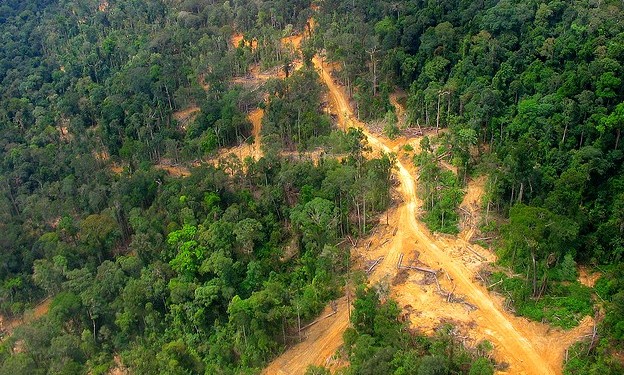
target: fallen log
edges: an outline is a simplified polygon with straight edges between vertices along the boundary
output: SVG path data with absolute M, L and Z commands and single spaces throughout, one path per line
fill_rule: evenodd
M 450 155 L 450 152 L 446 152 L 442 154 L 437 157 L 437 161 L 439 161 Z
M 487 289 L 493 288 L 492 287 L 497 285 L 501 283 L 502 283 L 503 279 L 502 279 L 497 282 L 488 286 L 487 285 Z
M 442 293 L 442 290 L 439 283 L 437 276 L 438 275 L 434 273 L 433 275 L 434 275 L 435 280 L 438 292 L 438 293 Z
M 375 267 L 382 261 L 384 257 L 380 257 L 376 259 L 371 266 L 370 265 L 366 272 L 368 274 L 370 274 Z
M 478 307 L 470 303 L 464 301 L 460 302 L 465 305 L 471 309 L 472 311 L 473 309 L 473 311 L 478 309 Z
M 453 295 L 456 288 L 456 286 L 454 283 L 453 289 L 447 296 L 447 303 L 449 303 Z
M 344 239 L 338 243 L 337 242 L 336 246 L 340 246 L 349 240 L 345 238 L 346 239 Z
M 478 257 L 483 261 L 485 261 L 487 258 L 483 256 L 476 251 L 470 246 L 466 246 L 469 251 L 470 251 Z
M 399 259 L 397 265 L 397 269 L 400 269 L 401 268 L 401 264 L 403 259 L 403 255 L 404 256 L 402 252 L 399 257 Z
M 437 271 L 430 269 L 422 267 L 414 266 L 402 266 L 399 268 L 404 269 L 408 269 L 415 270 L 427 273 L 430 273 L 437 276 Z
M 347 237 L 351 243 L 351 244 L 354 248 L 356 246 L 356 242 L 354 242 L 351 236 L 347 236 Z
M 298 332 L 301 332 L 306 329 L 321 321 L 334 315 L 338 312 L 336 311 L 338 310 L 334 311 L 322 318 L 316 320 L 300 328 Z

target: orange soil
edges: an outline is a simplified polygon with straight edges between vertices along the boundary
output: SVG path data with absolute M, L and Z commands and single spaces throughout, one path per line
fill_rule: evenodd
M 190 170 L 186 167 L 181 165 L 173 165 L 169 164 L 166 162 L 160 162 L 162 163 L 156 165 L 155 167 L 162 170 L 166 171 L 169 175 L 176 177 L 187 177 L 191 175 L 191 174 Z
M 343 342 L 342 333 L 346 330 L 349 321 L 346 296 L 337 301 L 337 312 L 334 316 L 325 317 L 332 312 L 331 307 L 326 307 L 324 311 L 320 314 L 320 321 L 308 329 L 301 332 L 305 339 L 298 344 L 288 349 L 286 353 L 275 360 L 268 367 L 264 369 L 263 374 L 270 375 L 304 373 L 309 364 L 314 364 L 332 367 L 341 365 L 335 362 L 332 358 L 335 352 Z
M 98 7 L 98 10 L 101 12 L 106 12 L 108 10 L 109 6 L 109 2 L 105 0 L 103 1 L 101 1 Z
M 479 246 L 470 244 L 460 237 L 432 235 L 417 218 L 422 203 L 416 198 L 415 169 L 409 164 L 405 168 L 401 159 L 397 163 L 397 171 L 403 203 L 388 213 L 391 225 L 385 228 L 384 233 L 374 233 L 366 246 L 360 246 L 352 250 L 355 260 L 384 258 L 370 276 L 370 283 L 391 279 L 397 275 L 397 265 L 400 255 L 404 255 L 403 264 L 416 260 L 428 267 L 440 270 L 439 282 L 443 292 L 438 292 L 436 286 L 426 285 L 420 280 L 423 276 L 411 270 L 406 282 L 399 282 L 391 288 L 391 295 L 408 311 L 409 319 L 413 326 L 429 333 L 442 322 L 453 322 L 467 337 L 468 345 L 486 339 L 494 344 L 493 355 L 497 361 L 509 364 L 506 374 L 561 374 L 563 353 L 569 345 L 591 329 L 594 321 L 589 317 L 585 318 L 577 328 L 567 332 L 514 316 L 504 310 L 501 299 L 493 296 L 475 280 L 476 271 L 485 263 L 495 259 L 494 255 Z M 265 373 L 279 373 L 302 374 L 309 364 L 324 365 L 324 359 L 341 345 L 340 335 L 349 323 L 336 321 L 326 327 L 319 325 L 310 328 L 309 338 L 304 342 L 288 350 L 268 367 Z M 378 151 L 389 152 L 397 146 L 373 135 L 354 116 L 342 88 L 338 87 L 319 58 L 315 57 L 313 61 L 329 90 L 341 127 L 360 127 L 368 139 L 369 144 Z M 465 203 L 471 205 L 483 193 L 478 181 L 469 190 Z M 448 291 L 452 291 L 451 296 L 466 302 L 448 303 Z M 346 318 L 346 314 L 335 314 L 335 320 Z M 482 257 L 468 250 L 468 246 Z
M 251 45 L 252 50 L 256 50 L 258 43 L 255 39 L 251 41 L 245 40 L 243 34 L 239 33 L 237 33 L 233 35 L 232 36 L 230 40 L 230 45 L 235 48 L 239 47 L 241 42 L 248 43 Z
M 401 101 L 404 97 L 405 99 L 405 94 L 401 92 L 396 93 L 396 92 L 389 95 L 390 103 L 394 106 L 398 121 L 398 126 L 402 128 L 405 124 L 406 120 L 406 116 L 404 107 L 399 102 L 400 99 Z
M 293 36 L 283 37 L 281 41 L 283 46 L 286 47 L 292 48 L 293 51 L 298 51 L 300 47 L 301 42 L 303 38 L 301 34 L 291 35 Z
M 452 172 L 456 175 L 457 175 L 457 167 L 451 164 L 444 160 L 439 161 L 439 163 L 442 167 Z
M 242 34 L 240 33 L 236 33 L 238 34 L 233 34 L 230 40 L 230 44 L 235 48 L 239 47 L 240 43 L 244 38 Z
M 109 160 L 110 157 L 107 151 L 102 151 L 100 152 L 94 151 L 93 154 L 96 160 L 101 161 L 105 161 Z
M 258 159 L 261 157 L 261 152 L 260 148 L 261 144 L 261 126 L 262 120 L 264 113 L 263 109 L 259 108 L 255 108 L 252 112 L 249 113 L 248 118 L 252 124 L 252 135 L 254 138 L 254 147 L 256 154 L 255 158 Z
M 114 362 L 114 367 L 110 369 L 107 373 L 109 375 L 128 375 L 130 374 L 130 370 L 123 364 L 119 355 L 115 355 L 113 358 Z
M 194 121 L 196 117 L 200 110 L 199 106 L 192 106 L 190 107 L 173 113 L 173 118 L 177 121 L 179 125 L 182 130 L 186 130 L 188 125 L 189 124 Z
M 463 218 L 461 222 L 461 231 L 459 235 L 464 241 L 470 241 L 476 232 L 481 218 L 481 209 L 482 201 L 485 191 L 485 185 L 487 181 L 487 176 L 481 176 L 476 179 L 469 181 L 462 203 L 460 205 L 460 213 Z
M 248 114 L 248 118 L 252 124 L 252 134 L 254 141 L 253 145 L 245 142 L 235 147 L 225 148 L 221 149 L 216 159 L 220 160 L 225 158 L 228 154 L 235 154 L 242 162 L 246 157 L 251 157 L 255 160 L 259 160 L 263 155 L 261 148 L 261 124 L 264 113 L 264 110 L 260 108 L 256 108 Z
M 68 124 L 69 126 L 69 120 L 65 118 L 60 119 L 60 124 L 56 127 L 59 132 L 59 135 L 60 139 L 66 142 L 73 140 L 73 136 L 74 135 L 69 132 Z
M 45 315 L 49 310 L 52 299 L 47 298 L 36 306 L 34 309 L 26 311 L 20 319 L 16 317 L 11 319 L 6 320 L 3 316 L 0 315 L 0 332 L 4 333 L 3 339 L 11 335 L 15 328 L 26 323 L 29 323 Z
M 216 159 L 220 160 L 230 154 L 235 154 L 241 161 L 248 157 L 258 160 L 263 156 L 261 148 L 261 132 L 262 120 L 264 113 L 263 109 L 257 108 L 248 113 L 248 118 L 253 125 L 252 132 L 254 143 L 250 145 L 245 142 L 237 146 L 229 148 L 225 148 L 220 151 Z M 259 66 L 255 65 L 250 70 L 249 75 L 233 78 L 232 83 L 253 86 L 258 86 L 273 78 L 285 79 L 285 72 L 279 68 L 274 68 L 268 71 L 261 71 Z M 291 48 L 295 51 L 299 48 L 302 38 L 299 34 L 282 39 L 282 44 Z M 232 45 L 237 46 L 243 38 L 242 34 L 235 34 L 231 40 Z M 302 60 L 298 59 L 293 62 L 295 71 L 299 69 L 303 66 Z M 313 159 L 318 160 L 319 152 L 313 152 L 309 154 Z M 299 156 L 299 153 L 290 153 L 286 152 L 282 155 Z
M 110 161 L 110 157 L 107 151 L 94 151 L 93 154 L 96 160 L 100 162 L 105 162 L 103 163 L 109 162 L 108 165 L 108 169 L 112 172 L 118 175 L 122 173 L 124 168 L 120 165 L 114 162 Z
M 109 168 L 110 170 L 111 171 L 116 174 L 121 174 L 123 171 L 123 167 L 120 165 L 115 163 L 111 163 Z
M 478 260 L 467 263 L 473 254 L 462 250 L 470 244 L 458 238 L 439 239 L 432 235 L 416 218 L 421 203 L 416 197 L 415 179 L 399 160 L 397 166 L 402 193 L 405 203 L 398 209 L 401 226 L 400 231 L 408 232 L 400 237 L 397 232 L 394 242 L 400 243 L 385 251 L 385 257 L 378 272 L 385 268 L 390 276 L 396 273 L 395 266 L 401 251 L 407 255 L 417 250 L 420 255 L 419 259 L 434 268 L 441 267 L 448 276 L 447 282 L 454 285 L 442 288 L 465 296 L 466 300 L 478 308 L 471 315 L 470 323 L 475 322 L 473 337 L 486 338 L 495 344 L 494 356 L 499 360 L 508 362 L 513 373 L 539 374 L 561 373 L 561 363 L 558 356 L 544 356 L 545 349 L 556 348 L 562 354 L 566 347 L 560 347 L 562 339 L 548 340 L 548 345 L 540 348 L 535 346 L 547 339 L 544 332 L 548 327 L 517 318 L 506 312 L 499 301 L 491 297 L 486 289 L 474 281 L 475 269 L 480 265 Z M 343 92 L 332 80 L 328 71 L 323 68 L 317 58 L 314 63 L 321 68 L 322 76 L 341 112 L 339 116 L 344 124 L 362 128 L 364 124 L 354 121 L 352 112 Z M 388 147 L 380 140 L 364 130 L 372 146 L 388 152 Z M 396 293 L 420 293 L 418 289 L 406 283 L 403 287 L 397 288 Z M 421 305 L 421 310 L 426 310 L 444 303 Z M 477 252 L 484 254 L 486 250 L 473 246 Z M 409 298 L 412 305 L 418 300 Z M 460 310 L 465 308 L 460 305 Z
M 579 266 L 578 270 L 579 274 L 579 282 L 584 285 L 588 287 L 593 288 L 595 285 L 596 281 L 600 278 L 602 274 L 599 272 L 594 271 L 590 270 L 585 266 Z

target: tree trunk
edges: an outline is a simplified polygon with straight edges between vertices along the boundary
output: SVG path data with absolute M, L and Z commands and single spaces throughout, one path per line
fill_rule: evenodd
M 536 297 L 537 293 L 537 287 L 536 268 L 536 262 L 534 253 L 532 250 L 531 256 L 532 254 L 533 273 L 532 282 L 533 296 Z
M 363 192 L 362 196 L 363 204 L 363 233 L 367 232 L 366 231 L 366 200 L 364 192 Z
M 437 135 L 439 131 L 440 113 L 440 98 L 442 94 L 440 93 L 438 93 L 437 107 L 436 120 L 436 133 Z
M 301 325 L 300 316 L 300 312 L 299 308 L 297 308 L 297 312 L 298 328 L 299 342 L 301 342 L 302 341 L 301 336 Z

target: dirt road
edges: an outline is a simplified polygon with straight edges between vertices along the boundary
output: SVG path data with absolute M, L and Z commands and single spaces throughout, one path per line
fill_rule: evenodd
M 430 264 L 438 265 L 448 274 L 455 285 L 456 292 L 465 295 L 467 300 L 478 308 L 474 315 L 476 324 L 483 328 L 484 332 L 495 345 L 496 351 L 504 353 L 501 357 L 509 364 L 514 373 L 525 374 L 555 374 L 560 372 L 549 361 L 542 357 L 519 326 L 524 324 L 523 320 L 510 316 L 494 303 L 485 289 L 473 280 L 474 272 L 466 267 L 461 261 L 447 253 L 444 245 L 437 241 L 422 224 L 416 220 L 419 204 L 416 194 L 415 180 L 399 159 L 397 166 L 400 188 L 404 202 L 401 226 L 408 226 L 416 241 L 415 245 L 420 252 L 420 257 L 425 259 Z M 320 70 L 322 79 L 329 89 L 332 97 L 339 111 L 340 122 L 346 127 L 352 126 L 362 129 L 372 147 L 388 153 L 392 150 L 381 140 L 364 129 L 364 125 L 355 119 L 350 106 L 343 91 L 334 82 L 328 70 L 324 68 L 322 62 L 319 58 L 314 58 L 314 65 Z M 396 264 L 395 260 L 390 257 L 386 257 L 383 263 Z
M 323 318 L 309 329 L 304 331 L 305 340 L 298 344 L 288 349 L 287 354 L 279 357 L 271 363 L 268 367 L 264 369 L 263 374 L 272 375 L 279 374 L 279 375 L 302 374 L 304 373 L 309 364 L 314 364 L 332 367 L 332 357 L 338 348 L 342 345 L 343 341 L 342 335 L 348 326 L 349 320 L 346 298 L 341 298 L 337 304 L 337 313 L 331 317 Z M 328 315 L 330 311 L 328 306 L 319 316 L 324 317 Z
M 568 332 L 556 329 L 511 315 L 503 309 L 501 299 L 493 296 L 473 278 L 481 262 L 494 260 L 494 256 L 483 249 L 468 243 L 469 232 L 459 237 L 448 237 L 434 236 L 416 219 L 421 204 L 417 197 L 413 166 L 405 167 L 400 159 L 397 164 L 397 171 L 403 203 L 389 214 L 394 231 L 386 229 L 384 234 L 372 234 L 369 246 L 352 249 L 355 257 L 372 259 L 379 256 L 385 256 L 383 260 L 370 276 L 370 281 L 390 280 L 397 275 L 396 265 L 402 253 L 406 259 L 415 259 L 436 269 L 440 269 L 446 276 L 441 278 L 441 288 L 448 291 L 453 290 L 452 296 L 457 296 L 467 303 L 448 303 L 443 294 L 418 284 L 415 274 L 408 276 L 407 280 L 392 287 L 392 294 L 405 309 L 409 310 L 412 325 L 430 333 L 440 322 L 450 321 L 457 325 L 476 342 L 485 339 L 494 344 L 494 357 L 500 362 L 509 364 L 505 374 L 560 374 L 564 350 L 573 342 L 592 327 L 591 318 L 586 318 L 577 329 Z M 346 327 L 346 313 L 334 315 L 332 322 L 314 327 L 310 331 L 308 339 L 289 350 L 273 362 L 263 373 L 269 374 L 280 373 L 298 374 L 303 373 L 309 364 L 324 365 L 327 357 L 342 344 L 340 336 Z M 372 134 L 354 116 L 344 92 L 334 81 L 328 69 L 316 56 L 313 61 L 329 91 L 340 124 L 343 128 L 354 127 L 360 128 L 366 136 L 370 145 L 377 151 L 389 152 L 396 149 L 394 144 Z M 474 193 L 468 195 L 474 200 L 478 194 Z M 465 308 L 473 305 L 477 310 Z M 476 191 L 483 190 L 476 186 Z
M 363 261 L 383 256 L 383 260 L 370 276 L 370 281 L 397 280 L 398 271 L 396 265 L 401 255 L 442 271 L 445 276 L 440 279 L 440 287 L 468 303 L 448 303 L 450 298 L 431 286 L 423 286 L 417 275 L 411 274 L 401 282 L 393 282 L 391 293 L 408 313 L 412 326 L 420 328 L 424 333 L 431 333 L 441 322 L 452 322 L 473 340 L 473 344 L 485 338 L 494 344 L 494 355 L 497 361 L 508 363 L 508 374 L 560 374 L 564 350 L 581 335 L 591 329 L 592 321 L 587 319 L 575 330 L 567 332 L 512 316 L 503 309 L 501 299 L 493 296 L 473 278 L 482 263 L 496 260 L 494 255 L 483 249 L 468 242 L 474 233 L 475 222 L 469 223 L 458 237 L 433 236 L 417 219 L 421 204 L 416 196 L 415 169 L 408 160 L 398 160 L 397 168 L 402 204 L 388 212 L 391 225 L 379 228 L 367 239 L 368 243 L 351 249 L 354 260 Z M 338 302 L 338 312 L 307 329 L 304 341 L 288 350 L 265 369 L 264 374 L 302 374 L 310 364 L 336 367 L 331 360 L 333 354 L 342 344 L 342 334 L 348 325 L 347 302 L 343 299 Z M 325 64 L 316 56 L 312 61 L 329 89 L 331 106 L 341 128 L 357 127 L 361 129 L 375 152 L 396 152 L 401 144 L 418 142 L 414 139 L 391 141 L 373 134 L 355 118 L 345 92 L 334 81 L 330 73 L 332 66 Z M 260 149 L 260 124 L 263 113 L 259 109 L 248 116 L 254 125 L 254 144 L 235 147 L 236 154 L 258 158 L 262 156 Z M 483 193 L 484 179 L 478 179 L 471 184 L 462 207 L 473 214 Z M 252 69 L 250 79 L 255 82 L 265 81 L 273 76 L 282 78 L 283 72 L 262 73 Z M 296 35 L 283 39 L 283 45 L 298 50 L 302 38 Z M 396 98 L 392 97 L 399 119 L 405 117 Z M 233 38 L 234 46 L 241 40 Z M 474 311 L 465 306 L 477 307 Z

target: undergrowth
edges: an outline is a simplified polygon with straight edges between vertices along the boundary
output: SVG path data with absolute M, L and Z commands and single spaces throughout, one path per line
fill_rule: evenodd
M 517 314 L 532 320 L 543 322 L 566 329 L 570 329 L 578 325 L 584 316 L 593 314 L 591 295 L 591 289 L 577 282 L 564 282 L 554 281 L 550 282 L 546 291 L 541 298 L 532 297 L 531 282 L 521 277 L 509 277 L 501 272 L 493 273 L 491 280 L 493 284 L 498 283 L 495 287 L 497 291 L 503 294 L 511 304 Z

